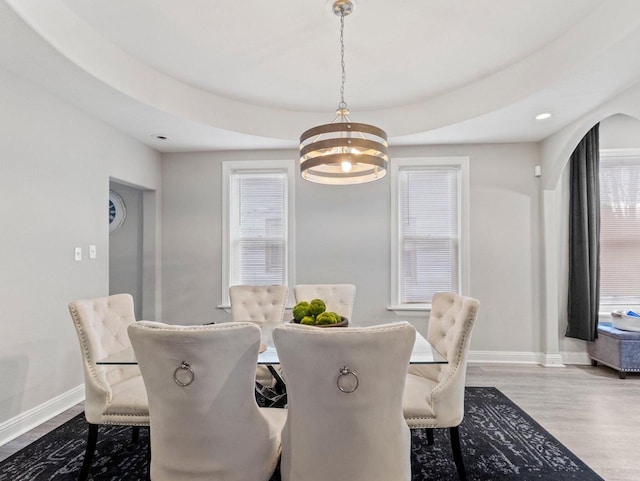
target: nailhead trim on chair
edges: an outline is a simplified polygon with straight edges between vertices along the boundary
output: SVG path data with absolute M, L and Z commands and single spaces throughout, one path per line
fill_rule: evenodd
M 112 399 L 112 392 L 110 388 L 101 383 L 92 363 L 88 362 L 87 359 L 92 360 L 91 353 L 88 348 L 88 343 L 85 337 L 84 329 L 80 321 L 78 313 L 74 305 L 70 305 L 70 311 L 77 330 L 80 335 L 81 341 L 81 346 L 84 354 L 83 359 L 89 370 L 99 386 L 107 393 L 107 403 L 110 403 Z
M 640 368 L 620 368 L 619 366 L 615 366 L 607 362 L 601 360 L 595 357 L 590 357 L 594 360 L 617 371 L 622 372 L 640 372 Z
M 149 422 L 131 422 L 127 421 L 126 423 L 121 423 L 108 420 L 104 420 L 101 424 L 106 425 L 111 425 L 134 426 L 145 427 L 149 426 Z M 123 415 L 119 415 L 118 413 L 118 416 L 127 417 L 131 416 L 146 417 L 146 415 L 129 415 L 131 414 Z
M 412 423 L 410 427 L 411 429 L 428 428 L 439 428 L 436 424 L 432 422 L 431 424 L 426 423 L 418 424 L 414 424 Z M 418 417 L 410 417 L 405 419 L 407 420 L 405 421 L 411 421 L 432 420 L 432 421 L 436 418 Z
M 196 325 L 182 326 L 174 329 L 156 326 L 148 324 L 143 324 L 137 323 L 136 325 L 141 328 L 148 329 L 153 329 L 159 331 L 173 332 L 179 330 L 197 331 L 204 330 L 212 330 L 212 328 L 216 330 L 232 329 L 236 329 L 245 327 L 249 325 L 256 325 L 250 322 L 238 321 L 232 322 L 226 322 L 213 325 Z M 150 322 L 149 320 L 144 322 Z

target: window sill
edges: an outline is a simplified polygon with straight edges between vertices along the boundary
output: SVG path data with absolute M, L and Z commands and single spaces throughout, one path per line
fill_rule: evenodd
M 230 304 L 226 305 L 221 304 L 216 306 L 218 309 L 222 309 L 229 313 L 231 312 L 231 306 Z M 286 304 L 285 307 L 285 311 L 293 309 L 296 306 L 294 305 Z
M 431 304 L 418 304 L 414 305 L 397 305 L 387 306 L 387 311 L 392 311 L 396 313 L 407 315 L 413 313 L 418 314 L 432 311 L 431 310 Z

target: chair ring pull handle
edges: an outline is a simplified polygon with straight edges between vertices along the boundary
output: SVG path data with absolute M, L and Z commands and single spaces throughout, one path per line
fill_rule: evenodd
M 340 369 L 340 373 L 337 377 L 336 383 L 339 390 L 344 393 L 352 393 L 358 389 L 359 383 L 359 379 L 355 371 L 351 370 L 348 366 L 344 366 Z M 349 376 L 350 374 L 355 380 L 355 385 L 351 389 L 343 387 L 341 383 L 344 376 Z
M 184 360 L 181 364 L 174 372 L 173 378 L 176 384 L 182 387 L 186 387 L 193 383 L 195 379 L 195 374 L 189 363 Z M 184 382 L 178 378 L 179 371 L 188 371 L 190 379 Z

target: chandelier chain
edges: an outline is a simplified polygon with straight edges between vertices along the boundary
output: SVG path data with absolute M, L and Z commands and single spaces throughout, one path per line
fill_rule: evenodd
M 344 92 L 346 76 L 346 70 L 344 58 L 344 54 L 345 50 L 344 45 L 344 21 L 345 15 L 343 9 L 340 16 L 340 34 L 341 56 L 341 89 L 340 87 L 341 101 L 338 108 L 342 109 L 346 109 L 347 105 L 344 99 Z

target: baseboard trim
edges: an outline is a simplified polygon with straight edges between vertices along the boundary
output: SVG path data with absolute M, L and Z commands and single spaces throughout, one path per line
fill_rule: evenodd
M 505 351 L 470 351 L 468 357 L 468 362 L 477 363 L 505 363 L 528 364 L 542 364 L 541 353 L 529 352 Z
M 32 429 L 47 421 L 77 404 L 83 401 L 85 396 L 84 383 L 44 403 L 1 423 L 0 424 L 0 446 L 5 444 Z
M 495 351 L 470 351 L 468 357 L 468 362 L 473 363 L 498 363 L 521 364 L 539 364 L 546 367 L 563 367 L 566 365 L 590 365 L 590 358 L 587 352 L 574 352 L 566 351 L 556 354 L 546 354 L 541 352 Z
M 541 353 L 541 364 L 545 367 L 565 367 L 565 360 L 563 355 L 559 353 L 557 354 L 547 354 Z

